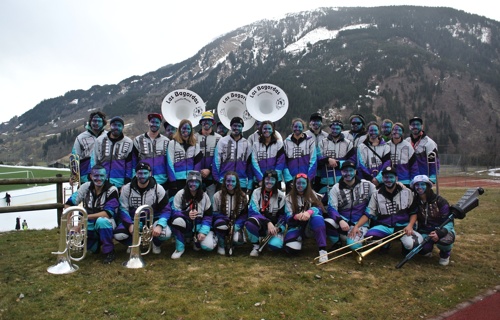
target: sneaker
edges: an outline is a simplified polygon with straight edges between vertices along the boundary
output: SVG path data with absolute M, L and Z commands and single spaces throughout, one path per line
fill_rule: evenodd
M 200 245 L 201 244 L 197 241 L 195 242 L 194 240 L 192 245 L 193 247 L 194 252 L 195 251 L 199 251 L 201 250 Z
M 223 247 L 218 246 L 217 253 L 220 255 L 225 255 L 225 248 Z
M 183 251 L 179 251 L 175 250 L 173 254 L 171 255 L 171 259 L 179 259 L 182 255 L 184 253 L 184 249 Z
M 320 250 L 319 253 L 319 263 L 326 263 L 328 260 L 328 254 L 326 250 Z
M 131 252 L 131 247 L 128 247 L 127 250 L 127 254 L 130 254 Z
M 102 262 L 104 263 L 102 264 L 109 264 L 113 261 L 115 260 L 115 253 L 116 252 L 112 251 L 107 254 L 106 255 Z
M 446 258 L 440 258 L 439 260 L 439 264 L 443 266 L 447 266 L 449 263 L 450 258 L 448 257 Z
M 153 254 L 160 254 L 161 252 L 161 248 L 160 246 L 156 246 L 153 242 L 152 246 L 152 250 Z
M 433 256 L 432 253 L 433 252 L 429 252 L 425 254 L 424 253 L 423 257 L 430 258 Z
M 257 248 L 256 250 L 255 248 L 250 252 L 250 256 L 253 257 L 257 257 L 259 256 L 259 252 Z

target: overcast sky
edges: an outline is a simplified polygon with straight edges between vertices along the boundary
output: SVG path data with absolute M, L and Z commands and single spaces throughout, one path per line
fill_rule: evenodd
M 63 95 L 68 91 L 80 89 L 86 90 L 95 85 L 115 84 L 133 75 L 142 75 L 168 64 L 182 61 L 192 56 L 200 49 L 218 36 L 261 19 L 281 18 L 287 13 L 314 9 L 320 7 L 349 6 L 374 6 L 375 2 L 350 0 L 338 1 L 315 0 L 295 1 L 252 0 L 244 2 L 220 0 L 207 1 L 123 0 L 0 0 L 0 86 L 1 90 L 0 109 L 0 121 L 6 121 L 27 111 L 43 100 Z M 378 0 L 375 6 L 398 5 L 445 6 L 477 14 L 500 21 L 500 4 L 493 0 L 459 1 L 420 0 L 416 1 L 392 1 Z

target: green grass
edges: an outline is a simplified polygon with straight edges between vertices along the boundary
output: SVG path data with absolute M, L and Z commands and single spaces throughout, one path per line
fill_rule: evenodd
M 440 314 L 500 283 L 498 264 L 500 241 L 498 234 L 500 219 L 500 189 L 488 189 L 480 198 L 480 206 L 456 223 L 457 238 L 449 267 L 439 266 L 436 251 L 433 258 L 415 257 L 399 270 L 394 267 L 401 259 L 399 240 L 394 242 L 388 255 L 371 254 L 366 257 L 364 265 L 357 265 L 352 254 L 319 267 L 312 262 L 317 253 L 312 239 L 308 239 L 302 253 L 295 257 L 267 252 L 256 258 L 248 257 L 251 247 L 247 245 L 237 248 L 234 257 L 222 257 L 215 253 L 193 252 L 189 247 L 180 260 L 171 260 L 170 255 L 174 249 L 174 243 L 165 244 L 160 255 L 148 255 L 144 257 L 147 267 L 140 269 L 125 269 L 120 263 L 129 259 L 124 246 L 116 245 L 117 260 L 110 265 L 101 265 L 102 256 L 89 254 L 83 261 L 74 263 L 81 267 L 77 272 L 67 275 L 51 275 L 45 270 L 56 262 L 56 256 L 49 253 L 57 250 L 58 230 L 6 232 L 0 234 L 0 319 L 109 319 L 361 319 L 426 319 Z M 456 203 L 466 190 L 462 188 L 443 188 L 442 193 L 452 203 Z
M 11 167 L 0 166 L 0 179 L 30 178 L 43 178 L 56 177 L 57 174 L 62 174 L 63 177 L 69 177 L 70 173 L 69 169 L 67 170 L 54 170 L 49 168 L 45 169 L 38 169 L 26 167 L 19 168 Z M 0 185 L 0 192 L 22 189 L 35 185 Z M 27 176 L 26 170 L 32 172 L 33 176 L 30 174 Z M 10 174 L 3 174 L 3 173 L 13 172 Z

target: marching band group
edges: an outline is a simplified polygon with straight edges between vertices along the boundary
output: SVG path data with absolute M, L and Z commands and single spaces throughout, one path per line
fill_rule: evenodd
M 189 243 L 196 250 L 215 251 L 222 255 L 231 255 L 233 248 L 246 242 L 252 245 L 250 256 L 257 258 L 265 246 L 272 251 L 282 250 L 291 254 L 300 252 L 305 238 L 314 238 L 319 252 L 318 264 L 329 262 L 328 241 L 331 246 L 347 245 L 349 250 L 358 250 L 365 243 L 383 239 L 394 234 L 400 234 L 404 253 L 413 250 L 427 235 L 433 239 L 420 253 L 431 257 L 434 243 L 439 249 L 440 265 L 448 265 L 455 234 L 452 221 L 438 231 L 434 230 L 449 216 L 449 203 L 438 194 L 437 176 L 439 168 L 436 143 L 422 131 L 423 119 L 416 117 L 409 120 L 410 135 L 404 139 L 405 125 L 385 119 L 381 125 L 375 122 L 366 123 L 363 115 L 355 114 L 349 117 L 350 130 L 345 130 L 342 120 L 331 120 L 328 133 L 322 129 L 323 119 L 320 113 L 311 114 L 307 132 L 305 120 L 294 118 L 291 124 L 292 133 L 284 138 L 277 132 L 273 121 L 256 122 L 257 131 L 246 138 L 242 135 L 244 120 L 234 116 L 226 133 L 215 121 L 212 112 L 202 113 L 199 123 L 201 129 L 196 132 L 190 120 L 184 118 L 176 128 L 164 122 L 165 134 L 159 133 L 164 118 L 158 113 L 148 114 L 149 131 L 132 139 L 123 135 L 124 121 L 120 116 L 109 119 L 109 131 L 105 131 L 106 117 L 102 112 L 92 112 L 85 130 L 76 138 L 72 154 L 79 156 L 79 187 L 66 202 L 66 207 L 82 204 L 88 214 L 87 250 L 104 253 L 104 263 L 110 263 L 115 259 L 114 240 L 131 247 L 134 230 L 134 215 L 138 207 L 149 205 L 155 211 L 152 227 L 152 253 L 160 254 L 165 242 L 173 238 L 176 244 L 171 259 L 180 259 Z M 380 251 L 387 251 L 391 243 L 384 243 Z

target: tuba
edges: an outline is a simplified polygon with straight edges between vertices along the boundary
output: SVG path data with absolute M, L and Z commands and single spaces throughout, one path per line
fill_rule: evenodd
M 77 206 L 73 206 L 65 209 L 61 216 L 59 248 L 57 252 L 52 252 L 52 254 L 58 255 L 56 264 L 49 267 L 47 271 L 52 274 L 67 274 L 78 270 L 79 266 L 71 264 L 71 260 L 76 261 L 81 261 L 85 257 L 87 249 L 87 229 L 88 219 L 86 210 L 84 208 Z
M 288 100 L 287 96 L 283 90 L 277 86 L 272 84 L 265 84 L 267 83 L 257 85 L 248 92 L 246 102 L 246 108 L 252 117 L 259 121 L 263 121 L 268 120 L 274 122 L 282 118 L 286 114 L 288 107 Z
M 234 92 L 229 92 L 223 95 L 219 101 L 217 108 L 217 112 L 220 120 L 225 127 L 229 129 L 231 128 L 230 125 L 231 119 L 235 117 L 239 117 L 243 119 L 244 123 L 242 133 L 252 128 L 256 120 L 251 116 L 247 110 L 246 103 L 246 96 L 244 93 L 233 91 Z
M 146 265 L 141 256 L 148 254 L 151 250 L 152 244 L 152 240 L 154 212 L 151 206 L 147 205 L 143 205 L 136 209 L 134 217 L 134 224 L 132 245 L 130 247 L 130 255 L 129 260 L 123 263 L 123 267 L 135 269 L 145 267 Z M 143 224 L 141 229 L 141 219 Z
M 162 103 L 161 108 L 163 117 L 168 121 L 168 123 L 177 128 L 182 120 L 185 119 L 190 120 L 193 126 L 197 125 L 205 109 L 205 104 L 199 95 L 192 91 L 184 89 L 178 89 L 180 90 L 175 90 L 166 95 Z

